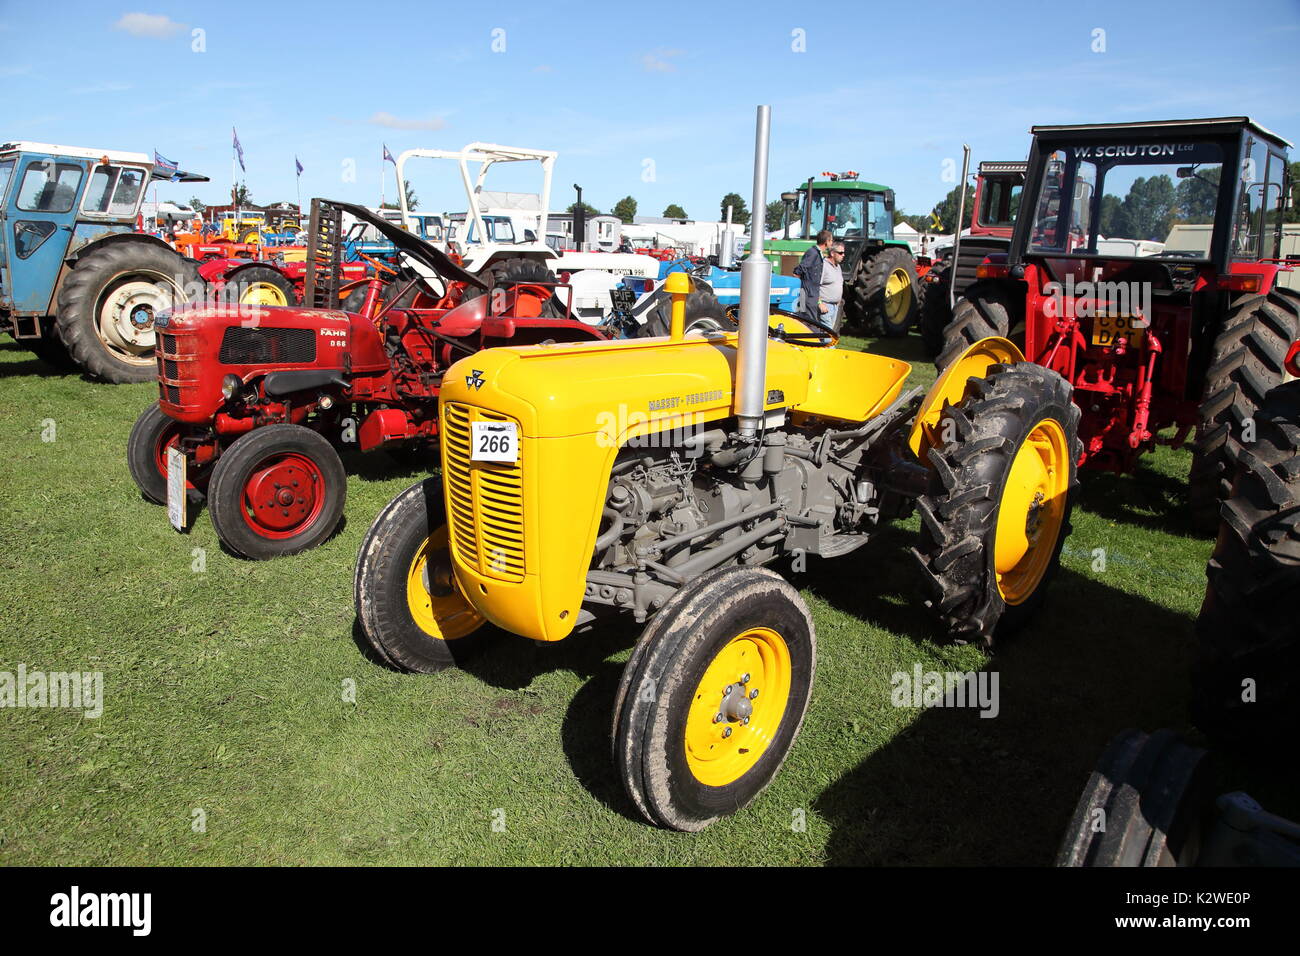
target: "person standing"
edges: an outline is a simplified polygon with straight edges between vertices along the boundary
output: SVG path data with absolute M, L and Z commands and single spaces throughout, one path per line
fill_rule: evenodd
M 842 266 L 845 256 L 845 245 L 837 240 L 829 248 L 822 266 L 819 288 L 818 310 L 820 322 L 838 331 L 842 318 L 842 305 L 843 283 Z
M 806 251 L 792 274 L 801 279 L 801 293 L 797 312 L 820 322 L 822 311 L 819 307 L 820 292 L 825 255 L 833 240 L 831 232 L 827 230 L 821 230 L 815 236 L 815 244 Z

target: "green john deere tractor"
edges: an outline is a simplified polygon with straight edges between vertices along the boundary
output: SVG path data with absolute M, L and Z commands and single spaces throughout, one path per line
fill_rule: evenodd
M 845 245 L 846 256 L 843 263 L 845 324 L 877 335 L 904 336 L 918 317 L 920 288 L 914 259 L 907 243 L 893 238 L 894 191 L 885 185 L 859 180 L 856 172 L 841 173 L 823 173 L 825 180 L 810 179 L 799 189 L 803 238 L 787 238 L 770 240 L 766 245 L 767 256 L 775 262 L 777 273 L 790 276 L 818 232 L 824 228 Z

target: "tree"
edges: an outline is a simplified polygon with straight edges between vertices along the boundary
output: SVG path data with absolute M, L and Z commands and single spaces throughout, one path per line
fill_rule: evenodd
M 636 216 L 637 208 L 637 202 L 632 196 L 628 195 L 618 201 L 613 207 L 612 214 L 620 219 L 625 224 L 631 224 Z
M 679 205 L 674 203 L 667 206 L 662 213 L 663 218 L 678 219 L 684 219 L 688 218 L 687 214 L 683 208 Z
M 233 191 L 233 196 L 234 204 L 238 206 L 249 206 L 253 205 L 250 193 L 245 183 L 238 183 Z
M 1213 221 L 1220 181 L 1221 167 L 1202 170 L 1194 170 L 1193 175 L 1179 181 L 1175 190 L 1175 202 L 1178 215 L 1182 221 L 1192 223 L 1209 223 Z
M 1119 233 L 1123 238 L 1162 241 L 1166 238 L 1175 215 L 1175 192 L 1172 179 L 1167 175 L 1161 174 L 1147 178 L 1139 177 L 1134 181 L 1122 203 L 1126 231 Z
M 407 205 L 408 209 L 412 211 L 416 210 L 420 202 L 409 181 L 403 181 L 405 189 Z M 395 201 L 387 201 L 382 203 L 380 208 L 389 209 L 396 209 L 400 208 L 400 204 Z
M 750 223 L 750 213 L 744 199 L 739 195 L 733 192 L 723 196 L 720 206 L 720 219 L 725 221 L 727 207 L 731 206 L 733 210 L 732 222 L 744 226 Z
M 957 222 L 961 197 L 961 186 L 953 188 L 934 208 L 934 212 L 940 220 L 941 230 L 944 234 L 956 232 Z M 963 215 L 969 220 L 974 200 L 974 188 L 969 185 L 965 185 L 966 197 Z
M 1099 226 L 1099 235 L 1107 238 L 1119 235 L 1126 235 L 1130 232 L 1126 215 L 1121 199 L 1111 194 L 1104 194 L 1101 200 Z
M 778 199 L 768 203 L 766 209 L 765 222 L 765 226 L 768 231 L 774 231 L 782 228 L 786 209 L 785 203 Z
M 580 206 L 588 217 L 600 215 L 599 210 L 584 201 Z M 566 211 L 569 215 L 575 213 L 579 207 L 579 203 L 575 202 L 568 206 Z
M 895 227 L 901 223 L 905 223 L 920 233 L 933 232 L 932 226 L 928 215 L 910 215 L 901 210 L 896 208 L 893 213 L 893 223 Z
M 207 206 L 196 197 L 191 197 L 190 203 L 190 207 L 193 208 L 200 217 L 206 213 Z
M 1293 223 L 1300 222 L 1300 162 L 1292 162 L 1289 167 L 1292 196 L 1292 208 L 1284 210 L 1283 223 Z

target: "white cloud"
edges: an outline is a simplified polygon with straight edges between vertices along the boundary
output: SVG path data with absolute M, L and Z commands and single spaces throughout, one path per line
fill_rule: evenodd
M 534 68 L 533 72 L 540 73 L 550 73 L 554 72 L 554 68 L 548 64 L 540 64 Z
M 130 90 L 134 87 L 128 84 L 108 81 L 72 88 L 68 92 L 77 95 L 122 92 Z
M 681 49 L 658 49 L 642 55 L 641 62 L 644 69 L 649 72 L 672 72 L 676 70 L 676 66 L 671 60 L 684 54 Z
M 127 32 L 134 36 L 158 38 L 167 38 L 184 29 L 184 25 L 172 20 L 167 15 L 133 12 L 125 14 L 114 24 L 114 28 Z
M 408 130 L 439 130 L 445 128 L 446 120 L 440 117 L 434 117 L 426 119 L 405 119 L 384 111 L 380 111 L 373 114 L 367 121 L 371 124 L 393 129 Z

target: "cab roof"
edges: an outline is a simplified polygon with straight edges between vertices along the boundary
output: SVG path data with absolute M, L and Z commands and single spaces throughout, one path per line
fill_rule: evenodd
M 1187 119 L 1117 123 L 1033 126 L 1030 130 L 1031 135 L 1052 138 L 1070 138 L 1081 134 L 1113 136 L 1119 136 L 1132 133 L 1165 135 L 1172 136 L 1184 133 L 1214 135 L 1232 133 L 1244 128 L 1252 131 L 1263 137 L 1290 148 L 1293 144 L 1245 116 Z
M 0 144 L 0 154 L 12 152 L 28 152 L 95 160 L 106 159 L 111 162 L 144 166 L 151 170 L 151 177 L 157 179 L 170 180 L 174 174 L 171 170 L 156 166 L 152 158 L 144 153 L 127 151 L 96 149 L 26 141 L 15 141 Z M 209 182 L 209 177 L 177 169 L 174 173 L 180 182 Z

